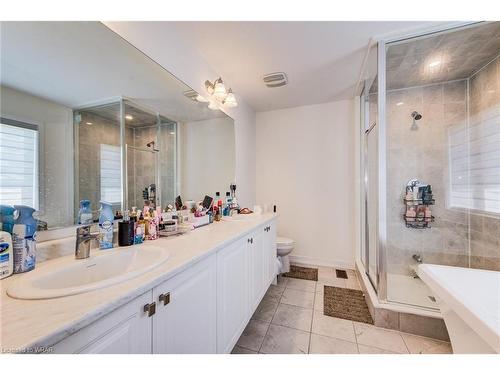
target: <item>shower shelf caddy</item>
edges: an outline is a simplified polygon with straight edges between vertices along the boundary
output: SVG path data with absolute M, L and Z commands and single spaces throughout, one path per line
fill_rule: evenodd
M 431 186 L 423 183 L 416 179 L 412 179 L 407 183 L 406 190 L 406 194 L 410 191 L 416 188 L 419 189 L 419 196 L 423 197 L 416 199 L 406 199 L 406 195 L 403 201 L 405 205 L 405 214 L 402 215 L 407 228 L 422 229 L 431 228 L 431 223 L 435 220 L 434 216 L 419 216 L 419 213 L 425 212 L 425 209 L 429 206 L 435 204 L 435 199 L 433 198 Z M 413 207 L 416 212 L 416 216 L 408 216 L 406 213 L 409 209 L 409 207 Z

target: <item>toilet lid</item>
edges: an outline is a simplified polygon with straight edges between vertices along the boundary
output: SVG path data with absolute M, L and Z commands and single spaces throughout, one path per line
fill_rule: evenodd
M 283 246 L 289 246 L 294 244 L 294 241 L 291 239 L 283 237 L 277 237 L 276 242 L 278 246 L 282 245 Z

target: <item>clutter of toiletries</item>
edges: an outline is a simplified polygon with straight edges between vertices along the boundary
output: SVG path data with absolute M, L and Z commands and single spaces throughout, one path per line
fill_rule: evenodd
M 0 280 L 14 273 L 21 273 L 30 271 L 35 268 L 36 258 L 36 236 L 37 222 L 33 215 L 35 211 L 32 207 L 20 205 L 11 206 L 7 205 L 0 205 Z
M 196 228 L 220 221 L 223 216 L 230 216 L 235 213 L 242 214 L 248 214 L 254 212 L 247 208 L 241 209 L 236 198 L 236 184 L 231 184 L 224 201 L 219 191 L 215 193 L 215 198 L 207 195 L 201 202 L 189 201 L 183 201 L 179 195 L 173 204 L 164 207 L 156 206 L 153 199 L 146 199 L 142 210 L 133 207 L 129 210 L 113 212 L 113 207 L 111 203 L 101 200 L 97 219 L 91 209 L 91 201 L 86 199 L 81 200 L 78 215 L 78 225 L 97 225 L 99 229 L 98 239 L 100 250 L 114 248 L 116 242 L 120 246 L 129 246 L 155 240 L 162 236 L 170 236 L 184 234 Z M 20 273 L 29 271 L 35 268 L 36 260 L 36 237 L 37 221 L 33 216 L 36 210 L 27 206 L 18 206 L 0 205 L 0 279 L 15 273 Z

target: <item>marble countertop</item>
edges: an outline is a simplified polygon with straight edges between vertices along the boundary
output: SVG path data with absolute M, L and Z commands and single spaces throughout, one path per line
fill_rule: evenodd
M 266 223 L 275 218 L 275 214 L 252 215 L 251 220 L 229 222 L 223 221 L 193 230 L 188 234 L 179 237 L 163 238 L 145 243 L 150 245 L 166 247 L 171 255 L 167 261 L 147 273 L 115 285 L 81 294 L 58 298 L 41 300 L 20 300 L 9 297 L 6 293 L 8 286 L 16 280 L 22 280 L 23 274 L 14 275 L 0 281 L 1 290 L 0 301 L 0 348 L 2 353 L 18 352 L 39 347 L 49 347 L 151 289 L 155 286 L 187 268 L 191 265 L 215 252 L 226 245 L 249 233 L 257 227 Z M 44 267 L 49 265 L 51 261 L 46 261 Z

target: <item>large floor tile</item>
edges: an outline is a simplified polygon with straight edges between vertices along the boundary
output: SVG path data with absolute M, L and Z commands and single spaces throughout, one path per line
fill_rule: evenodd
M 358 349 L 360 354 L 400 354 L 398 353 L 397 353 L 378 348 L 360 344 L 358 344 Z
M 258 352 L 254 351 L 241 347 L 237 345 L 236 345 L 231 352 L 231 354 L 258 354 Z
M 272 320 L 272 324 L 280 325 L 305 331 L 310 332 L 311 328 L 312 316 L 312 309 L 309 309 L 297 306 L 289 305 L 280 303 Z
M 355 277 L 349 277 L 346 281 L 345 279 L 346 288 L 357 290 L 361 290 L 361 287 L 357 278 Z
M 286 327 L 271 324 L 263 343 L 260 352 L 268 354 L 307 354 L 308 350 L 310 333 Z
M 251 320 L 248 324 L 237 342 L 237 346 L 243 347 L 243 348 L 255 351 L 259 351 L 267 331 L 269 327 L 269 323 L 264 322 L 255 320 Z
M 298 306 L 310 309 L 314 308 L 313 307 L 315 293 L 286 288 L 282 295 L 281 302 L 286 304 Z
M 358 351 L 356 343 L 343 340 L 335 338 L 318 335 L 313 333 L 311 336 L 309 354 L 358 354 Z
M 419 336 L 403 333 L 401 334 L 406 345 L 411 354 L 452 354 L 452 348 L 450 343 Z
M 337 318 L 324 315 L 321 311 L 314 311 L 312 326 L 312 333 L 321 335 L 340 339 L 353 342 L 356 342 L 354 327 L 352 321 Z
M 344 279 L 334 278 L 336 279 L 318 281 L 316 287 L 316 293 L 324 294 L 324 285 L 331 286 L 342 288 L 346 288 L 346 280 Z
M 285 288 L 285 286 L 271 285 L 270 286 L 266 292 L 265 296 L 269 298 L 275 299 L 278 303 Z
M 362 344 L 400 353 L 408 353 L 406 346 L 400 333 L 396 331 L 387 330 L 376 327 L 372 325 L 362 323 L 354 322 L 356 337 L 358 344 Z
M 264 297 L 258 306 L 252 317 L 254 319 L 261 320 L 267 322 L 271 322 L 271 321 L 278 306 L 278 302 L 271 298 Z
M 331 267 L 319 266 L 318 269 L 318 281 L 323 280 L 330 280 L 334 278 L 335 276 L 334 269 Z
M 321 311 L 323 314 L 324 308 L 324 296 L 322 293 L 318 293 L 318 291 L 315 295 L 314 305 L 313 309 L 319 311 Z
M 287 289 L 292 289 L 310 292 L 315 292 L 316 286 L 316 281 L 291 278 L 290 278 L 286 286 Z
M 277 280 L 277 286 L 282 287 L 284 289 L 286 286 L 290 278 L 285 277 L 281 276 L 278 276 Z

